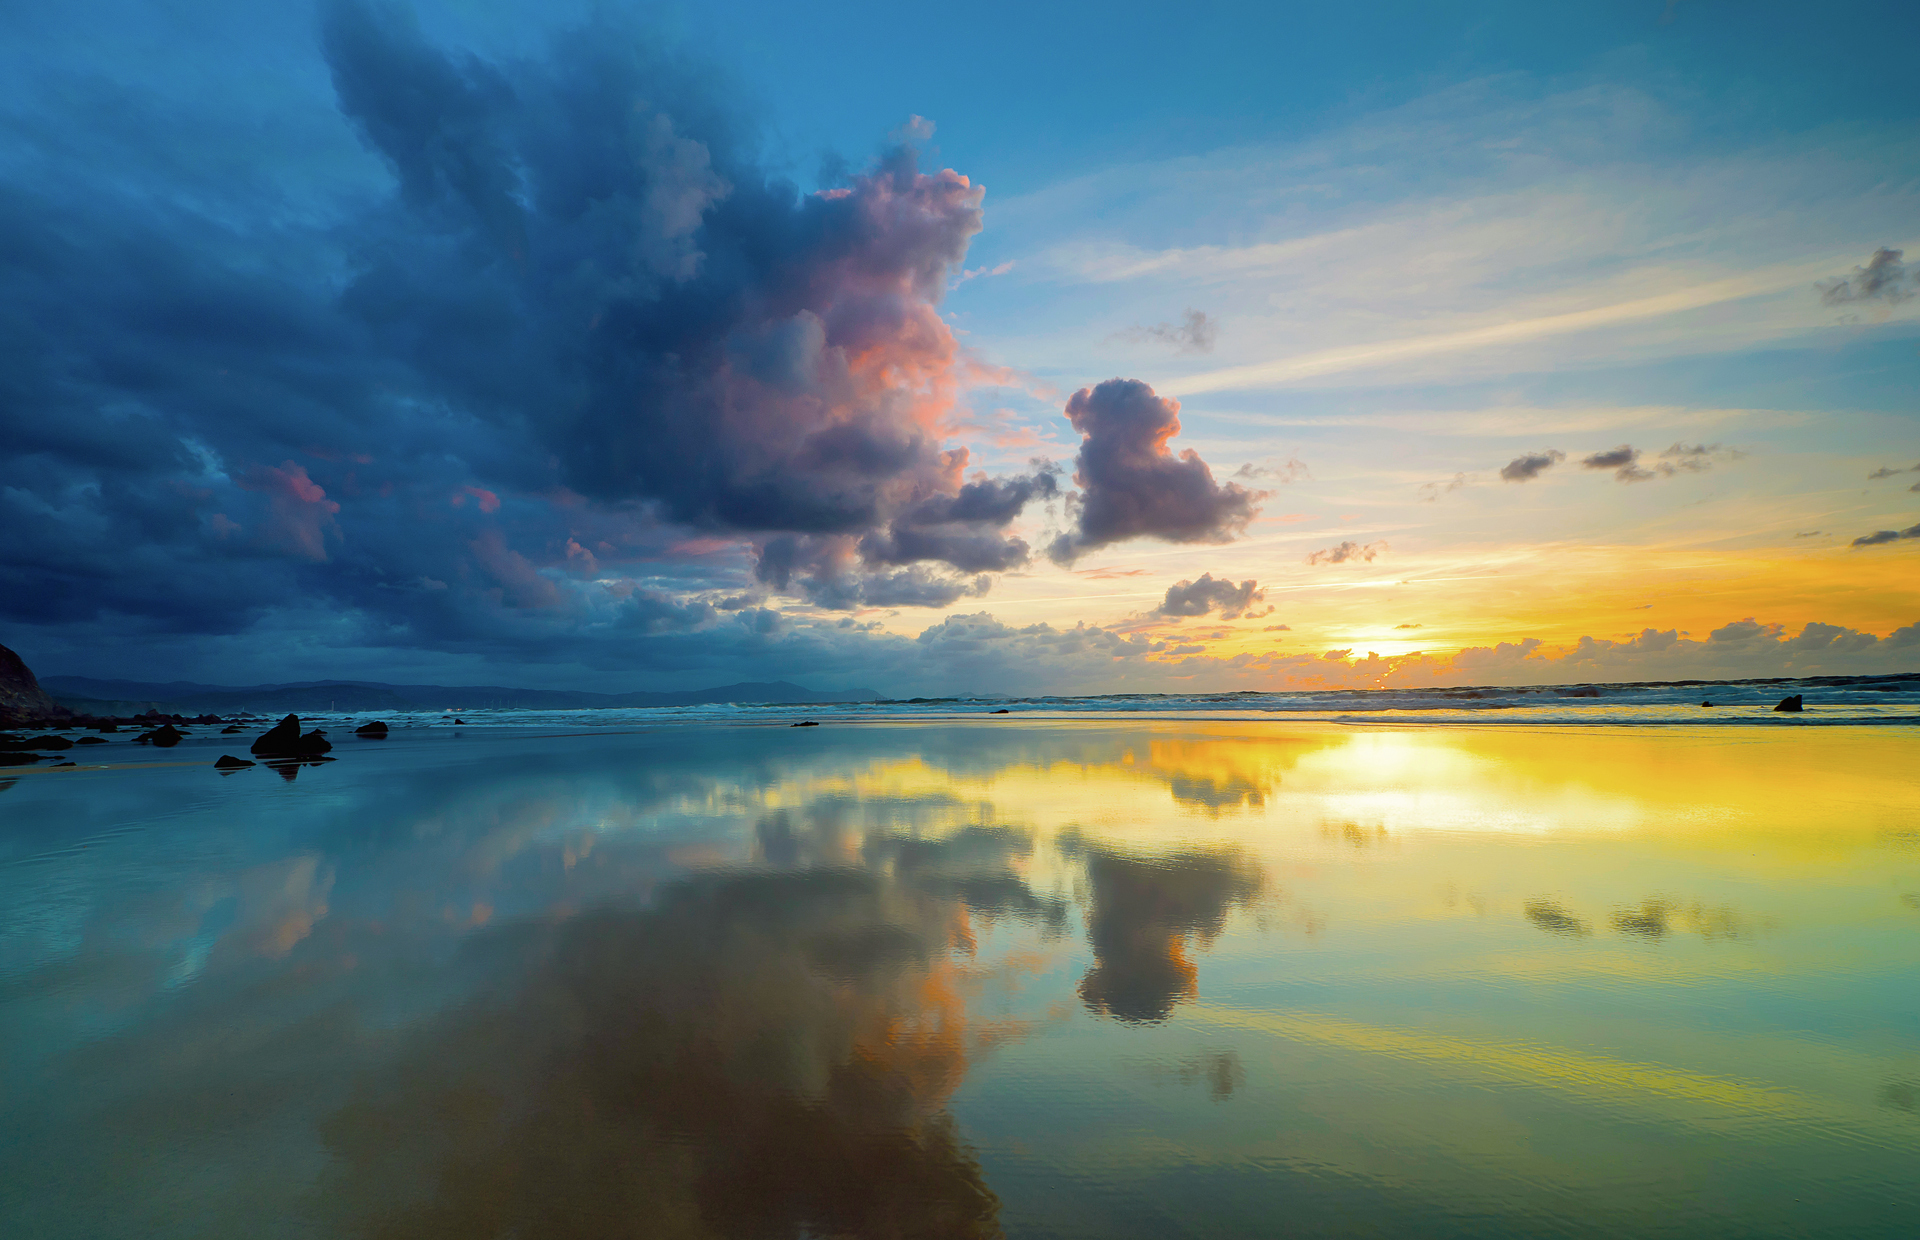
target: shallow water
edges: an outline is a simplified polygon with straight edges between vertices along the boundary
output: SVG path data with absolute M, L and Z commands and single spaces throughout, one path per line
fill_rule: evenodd
M 1406 728 L 1111 718 L 783 726 L 699 724 L 556 735 L 536 728 L 424 729 L 340 745 L 326 765 L 218 775 L 205 764 L 235 738 L 199 737 L 171 751 L 93 746 L 90 767 L 22 772 L 0 791 L 0 1236 L 391 1236 L 1910 1236 L 1920 1229 L 1920 731 L 1912 728 Z

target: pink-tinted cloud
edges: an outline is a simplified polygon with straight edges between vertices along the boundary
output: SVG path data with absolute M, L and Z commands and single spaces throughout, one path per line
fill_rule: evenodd
M 339 535 L 335 517 L 341 505 L 326 498 L 325 490 L 309 478 L 304 467 L 288 460 L 278 467 L 256 467 L 239 479 L 239 486 L 268 495 L 268 516 L 256 531 L 262 542 L 280 551 L 316 562 L 328 561 L 327 534 Z

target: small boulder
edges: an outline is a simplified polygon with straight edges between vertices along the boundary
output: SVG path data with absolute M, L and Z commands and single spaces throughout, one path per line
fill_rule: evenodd
M 44 735 L 26 741 L 25 745 L 32 748 L 47 750 L 64 750 L 72 747 L 73 742 L 63 737 L 52 735 Z
M 104 738 L 97 736 L 86 736 L 79 739 L 74 743 L 78 745 L 96 745 L 109 743 Z
M 360 737 L 374 739 L 384 739 L 388 736 L 389 730 L 388 725 L 382 721 L 374 721 L 361 726 L 355 729 L 355 735 Z
M 242 727 L 236 724 L 222 728 L 222 734 L 237 734 L 243 731 Z
M 239 769 L 254 766 L 255 762 L 224 754 L 214 763 L 215 769 L 228 770 Z
M 1800 712 L 1804 711 L 1803 695 L 1795 694 L 1784 698 L 1772 709 L 1776 712 Z
M 38 754 L 9 751 L 0 751 L 0 767 L 28 765 L 37 763 L 40 759 Z
M 1000 708 L 989 713 L 997 715 L 1005 714 L 1009 714 L 1010 710 L 1006 708 Z
M 163 748 L 176 746 L 185 735 L 169 723 L 135 737 L 135 743 L 148 744 Z
M 1712 707 L 1714 704 L 1709 700 L 1703 700 L 1700 704 L 1701 707 Z
M 797 728 L 806 727 L 816 727 L 821 725 L 817 721 L 809 720 L 797 722 L 789 726 Z

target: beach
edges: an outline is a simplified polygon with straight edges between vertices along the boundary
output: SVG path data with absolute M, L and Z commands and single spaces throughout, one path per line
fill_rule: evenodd
M 1898 1236 L 1920 1210 L 1920 728 L 1400 722 L 1079 712 L 867 717 L 797 710 L 727 718 L 654 716 L 399 727 L 383 742 L 335 728 L 334 762 L 214 771 L 237 737 L 197 736 L 165 752 L 120 746 L 75 768 L 12 771 L 0 798 L 0 1233 L 40 1237 L 629 1235 L 1248 1236 Z

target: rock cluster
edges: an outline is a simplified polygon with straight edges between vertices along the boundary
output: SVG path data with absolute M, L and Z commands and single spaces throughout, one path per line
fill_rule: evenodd
M 251 753 L 269 759 L 303 759 L 323 755 L 332 749 L 331 743 L 326 740 L 324 731 L 318 729 L 301 734 L 299 716 L 290 713 L 271 729 L 252 742 Z

